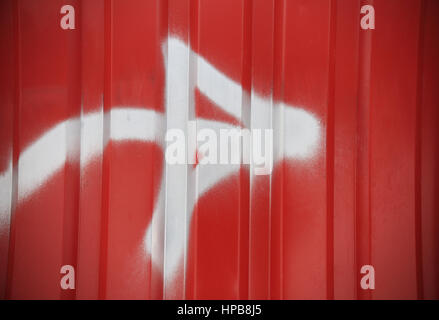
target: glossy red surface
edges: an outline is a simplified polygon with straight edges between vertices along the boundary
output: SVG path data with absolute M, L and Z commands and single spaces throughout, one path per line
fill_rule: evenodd
M 438 0 L 74 0 L 5 0 L 0 2 L 0 180 L 0 211 L 0 297 L 8 299 L 439 299 L 439 6 Z M 168 191 L 180 182 L 165 165 L 162 145 L 155 140 L 115 139 L 114 110 L 137 110 L 169 121 L 174 116 L 166 106 L 180 88 L 166 89 L 166 67 L 179 51 L 167 41 L 178 37 L 188 51 L 186 77 L 180 89 L 189 93 L 187 118 L 245 126 L 257 118 L 272 116 L 277 103 L 299 107 L 317 118 L 322 132 L 316 155 L 305 159 L 282 159 L 275 164 L 272 176 L 254 176 L 245 165 L 200 194 L 197 187 L 209 179 L 208 171 L 187 170 L 180 193 L 187 200 L 183 222 L 176 225 L 184 230 L 183 238 L 173 229 L 168 211 L 173 196 L 166 193 L 165 223 L 153 227 L 153 251 L 145 249 L 146 233 L 160 201 L 161 188 Z M 237 83 L 243 92 L 237 113 L 227 112 L 193 84 L 203 85 L 199 72 L 201 58 L 210 63 L 230 82 Z M 372 3 L 376 12 L 376 30 L 360 30 L 360 7 Z M 76 267 L 76 290 L 60 289 L 60 266 L 68 264 Z M 373 265 L 376 272 L 376 290 L 367 291 L 360 289 L 361 265 Z M 66 4 L 75 6 L 75 30 L 62 30 L 60 8 Z M 35 154 L 29 151 L 57 125 L 68 123 L 48 141 L 62 141 L 59 145 L 50 143 Z M 270 105 L 269 113 L 260 115 L 253 106 L 253 95 L 262 96 Z M 154 120 L 143 125 L 164 138 L 165 130 Z M 209 77 L 206 84 L 227 98 L 230 93 Z M 270 123 L 280 131 L 292 125 L 282 116 Z M 40 173 L 46 162 L 50 172 L 43 180 L 29 178 Z M 289 139 L 276 139 L 276 148 L 288 147 Z M 172 249 L 175 242 L 184 242 L 181 254 Z M 55 166 L 52 160 L 58 152 L 63 160 Z M 85 126 L 93 116 L 97 125 Z M 177 269 L 169 271 L 175 259 Z

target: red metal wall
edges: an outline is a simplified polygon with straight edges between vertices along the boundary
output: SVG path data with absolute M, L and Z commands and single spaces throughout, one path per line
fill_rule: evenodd
M 0 297 L 15 299 L 105 299 L 124 298 L 147 299 L 197 298 L 258 299 L 439 299 L 439 291 L 439 23 L 439 2 L 435 0 L 194 0 L 7 0 L 0 3 L 0 211 Z M 276 150 L 289 150 L 291 142 L 287 134 L 295 124 L 287 115 L 295 107 L 317 118 L 320 137 L 317 150 L 311 158 L 285 157 L 276 162 L 271 176 L 254 176 L 247 165 L 227 172 L 209 186 L 217 170 L 187 167 L 176 169 L 164 163 L 163 136 L 173 124 L 184 126 L 186 120 L 208 121 L 244 127 L 269 118 L 268 125 L 281 134 L 274 137 Z M 376 30 L 360 30 L 360 7 L 372 3 L 376 13 Z M 375 266 L 376 288 L 368 292 L 360 288 L 360 267 L 367 264 Z M 76 272 L 76 290 L 60 289 L 61 265 L 74 265 Z M 62 30 L 60 8 L 67 3 L 75 7 L 75 30 Z M 237 109 L 216 103 L 215 99 L 233 102 Z M 256 106 L 260 98 L 267 107 L 264 114 Z

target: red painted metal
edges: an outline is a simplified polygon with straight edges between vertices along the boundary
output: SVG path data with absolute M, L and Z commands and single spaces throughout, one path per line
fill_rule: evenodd
M 129 0 L 8 0 L 0 3 L 1 72 L 0 77 L 0 198 L 0 297 L 10 299 L 171 299 L 175 298 L 200 299 L 439 299 L 439 128 L 439 2 L 435 0 Z M 274 103 L 279 102 L 301 107 L 317 117 L 323 132 L 317 156 L 307 160 L 283 160 L 275 165 L 272 176 L 252 176 L 245 165 L 197 198 L 191 219 L 187 218 L 182 226 L 189 236 L 182 257 L 174 257 L 167 244 L 174 233 L 164 225 L 163 239 L 155 233 L 152 241 L 164 241 L 164 247 L 149 254 L 144 245 L 145 234 L 157 206 L 161 186 L 177 182 L 166 180 L 163 149 L 156 141 L 112 140 L 111 110 L 136 107 L 166 118 L 166 66 L 173 49 L 163 50 L 169 36 L 176 37 L 250 95 L 257 94 Z M 23 191 L 33 172 L 40 172 L 40 161 L 25 168 L 25 152 L 54 127 L 70 119 L 81 119 L 65 127 L 65 160 L 45 181 L 27 193 Z M 251 111 L 232 115 L 224 112 L 199 90 L 195 95 L 190 116 L 241 125 L 255 116 L 252 101 L 242 96 L 242 111 L 247 104 Z M 372 3 L 376 13 L 376 30 L 360 30 L 360 7 Z M 68 264 L 76 267 L 76 290 L 60 289 L 60 266 Z M 374 265 L 376 273 L 376 290 L 367 291 L 360 289 L 361 265 Z M 75 7 L 76 29 L 62 30 L 60 8 L 67 3 Z M 88 140 L 98 140 L 103 151 L 86 164 Z M 198 60 L 189 60 L 188 84 L 197 76 Z M 98 119 L 96 131 L 87 131 L 84 123 L 92 113 Z M 173 276 L 165 274 L 172 258 L 181 259 Z M 190 179 L 184 191 L 188 199 L 195 195 Z M 48 156 L 55 155 L 60 147 L 52 144 Z M 288 141 L 277 140 L 276 145 L 287 145 Z

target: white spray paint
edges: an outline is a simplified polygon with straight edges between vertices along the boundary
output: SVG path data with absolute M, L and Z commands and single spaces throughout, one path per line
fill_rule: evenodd
M 66 120 L 53 127 L 36 140 L 20 154 L 18 169 L 18 196 L 19 202 L 24 200 L 47 181 L 52 176 L 64 166 L 68 155 L 73 156 L 72 160 L 77 160 L 80 152 L 81 163 L 87 164 L 96 156 L 101 155 L 103 142 L 102 137 L 103 120 L 100 113 L 90 113 L 84 116 L 82 120 L 78 117 Z M 110 110 L 111 140 L 116 141 L 125 141 L 132 140 L 144 142 L 156 141 L 160 127 L 156 126 L 163 122 L 163 115 L 150 109 L 132 108 L 119 108 Z M 78 134 L 68 135 L 69 127 L 74 127 L 81 124 L 81 145 L 74 140 L 79 138 Z M 155 132 L 152 128 L 158 128 Z M 80 151 L 77 146 L 81 146 Z
M 156 243 L 152 233 L 157 234 L 159 239 L 164 239 L 164 248 L 165 254 L 163 264 L 165 287 L 167 282 L 171 282 L 179 268 L 182 257 L 185 265 L 187 251 L 188 231 L 194 206 L 200 197 L 221 181 L 236 173 L 240 170 L 240 165 L 205 165 L 194 168 L 190 165 L 168 165 L 159 192 L 159 203 L 154 210 L 152 222 L 148 228 L 145 237 L 145 248 L 158 268 L 162 267 L 162 256 L 160 252 L 160 245 Z M 196 86 L 201 92 L 225 112 L 239 119 L 243 119 L 243 100 L 247 97 L 241 85 L 226 76 L 203 58 L 193 51 L 181 40 L 171 37 L 163 47 L 164 55 L 167 62 L 166 79 L 166 107 L 168 111 L 168 129 L 184 127 L 188 119 L 190 108 L 189 102 L 194 102 L 188 94 L 191 90 L 189 76 L 190 61 L 194 61 L 197 75 Z M 320 125 L 317 119 L 307 111 L 281 103 L 276 103 L 274 110 L 274 121 L 280 122 L 275 136 L 281 147 L 275 150 L 275 160 L 279 161 L 285 158 L 299 159 L 304 160 L 314 156 L 318 148 L 320 136 Z M 270 99 L 265 99 L 252 92 L 251 103 L 252 126 L 259 128 L 268 128 L 266 114 L 270 112 L 272 103 Z M 197 119 L 197 130 L 204 128 L 210 128 L 216 130 L 234 128 L 230 125 L 222 122 L 202 119 Z M 195 199 L 187 196 L 188 179 L 195 174 Z M 195 157 L 190 153 L 187 157 Z M 170 127 L 169 123 L 176 123 Z M 161 233 L 164 228 L 166 234 Z
M 321 133 L 320 125 L 316 117 L 303 109 L 290 106 L 281 102 L 275 103 L 252 92 L 250 98 L 240 85 L 223 74 L 179 39 L 170 37 L 163 47 L 166 72 L 166 117 L 161 113 L 149 109 L 137 108 L 116 108 L 104 115 L 100 113 L 91 113 L 64 121 L 50 129 L 35 141 L 21 153 L 18 165 L 18 202 L 23 201 L 39 188 L 69 161 L 81 160 L 81 167 L 85 166 L 95 157 L 101 154 L 107 142 L 103 140 L 103 122 L 105 117 L 110 117 L 110 139 L 119 142 L 127 141 L 154 142 L 163 148 L 162 142 L 165 127 L 185 128 L 193 98 L 193 86 L 188 76 L 190 61 L 196 63 L 196 85 L 201 92 L 223 110 L 238 119 L 242 119 L 245 112 L 251 113 L 251 127 L 260 128 L 275 128 L 274 138 L 277 143 L 275 150 L 275 162 L 286 158 L 303 160 L 312 158 L 318 150 Z M 186 264 L 188 234 L 193 208 L 198 199 L 221 181 L 239 172 L 240 165 L 205 165 L 194 168 L 189 164 L 179 168 L 165 166 L 158 198 L 154 207 L 153 218 L 146 231 L 144 241 L 146 252 L 152 257 L 152 261 L 159 269 L 164 262 L 164 277 L 166 281 L 172 281 L 183 257 Z M 224 128 L 233 128 L 232 125 L 218 121 L 197 119 L 197 128 L 211 128 L 217 130 Z M 0 198 L 0 213 L 2 217 L 10 212 L 10 193 L 1 191 Z M 12 164 L 0 176 L 0 185 L 2 190 L 7 190 L 12 183 Z M 76 127 L 79 122 L 81 126 L 80 143 L 70 140 L 69 128 Z M 186 196 L 187 182 L 195 182 L 195 198 Z M 251 112 L 241 103 L 251 98 Z M 273 105 L 273 114 L 267 119 L 266 115 L 270 113 Z
M 10 159 L 9 164 L 5 171 L 0 174 L 0 234 L 7 228 L 8 228 L 10 223 L 10 219 L 12 196 L 12 159 Z

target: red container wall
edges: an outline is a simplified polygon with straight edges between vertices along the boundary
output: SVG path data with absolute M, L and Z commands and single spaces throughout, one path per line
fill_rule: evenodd
M 0 298 L 13 299 L 439 299 L 439 4 L 438 0 L 6 0 L 0 3 L 0 247 Z M 188 134 L 190 120 L 199 128 L 273 128 L 275 160 L 271 175 L 256 175 L 249 165 L 172 165 L 165 161 L 165 137 L 167 130 L 178 128 Z M 376 20 L 375 30 L 360 29 L 361 6 L 374 5 Z M 375 290 L 363 290 L 360 285 L 362 265 L 372 265 L 375 270 Z M 75 290 L 63 290 L 60 286 L 62 265 L 75 267 Z M 61 29 L 61 6 L 68 4 L 75 9 L 75 29 Z

